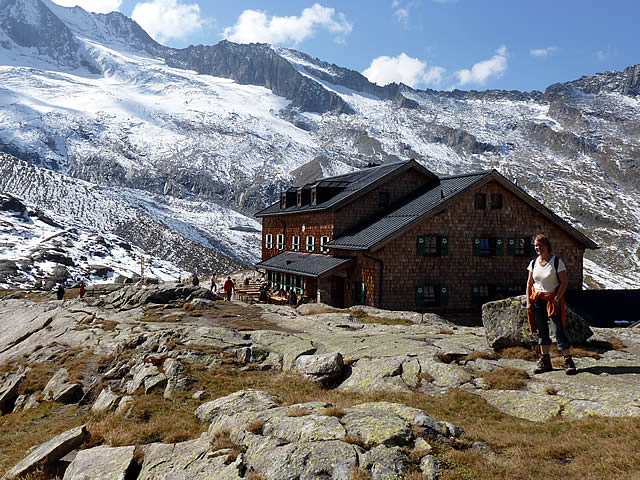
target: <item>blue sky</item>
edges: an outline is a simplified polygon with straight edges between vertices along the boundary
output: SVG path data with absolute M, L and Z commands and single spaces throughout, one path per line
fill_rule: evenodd
M 543 90 L 552 83 L 566 81 L 608 70 L 618 70 L 640 62 L 637 36 L 640 2 L 633 0 L 535 0 L 357 0 L 279 1 L 275 2 L 204 0 L 52 0 L 66 6 L 77 4 L 86 9 L 103 12 L 117 10 L 133 18 L 158 41 L 169 46 L 182 47 L 192 44 L 214 44 L 225 38 L 242 43 L 258 41 L 294 48 L 331 63 L 362 72 L 371 80 L 381 84 L 399 80 L 417 88 L 434 88 Z

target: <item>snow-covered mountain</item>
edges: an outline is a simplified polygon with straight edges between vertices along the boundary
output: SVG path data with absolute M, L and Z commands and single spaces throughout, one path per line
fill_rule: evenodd
M 251 264 L 259 255 L 259 226 L 249 215 L 276 197 L 280 189 L 321 176 L 341 173 L 375 162 L 414 158 L 441 175 L 494 167 L 594 239 L 603 248 L 586 254 L 585 282 L 588 287 L 640 287 L 640 65 L 550 86 L 545 92 L 489 91 L 418 91 L 402 85 L 377 86 L 357 72 L 332 65 L 296 51 L 262 44 L 240 45 L 225 41 L 213 46 L 193 46 L 177 51 L 154 42 L 134 21 L 120 14 L 92 14 L 78 8 L 59 7 L 48 0 L 0 0 L 0 150 L 32 164 L 38 177 L 56 171 L 62 181 L 93 188 L 109 199 L 190 241 Z M 18 187 L 21 173 L 14 169 L 11 182 L 0 178 L 0 187 L 33 205 L 67 216 L 60 196 L 51 195 L 45 207 L 33 193 L 26 195 Z M 118 232 L 114 218 L 95 224 L 96 231 Z

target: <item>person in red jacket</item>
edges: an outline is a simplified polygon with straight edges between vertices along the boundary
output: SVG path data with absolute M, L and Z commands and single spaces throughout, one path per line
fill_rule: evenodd
M 235 286 L 234 282 L 232 281 L 230 275 L 225 282 L 223 288 L 223 289 L 226 294 L 226 299 L 227 301 L 231 301 L 232 293 Z

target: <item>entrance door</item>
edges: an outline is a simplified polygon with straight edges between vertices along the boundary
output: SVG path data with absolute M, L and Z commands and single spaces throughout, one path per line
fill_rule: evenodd
M 344 308 L 344 288 L 345 286 L 343 277 L 332 276 L 331 292 L 330 296 L 331 300 L 331 305 L 338 308 Z

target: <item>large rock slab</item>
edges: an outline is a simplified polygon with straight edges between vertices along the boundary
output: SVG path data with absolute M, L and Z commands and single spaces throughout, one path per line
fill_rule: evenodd
M 402 376 L 403 370 L 403 363 L 411 360 L 404 356 L 402 357 L 388 357 L 368 359 L 369 358 L 363 358 L 351 365 L 351 374 L 345 381 L 340 384 L 339 389 L 346 390 L 353 390 L 366 392 L 383 390 L 404 392 L 410 390 L 410 386 L 405 383 Z
M 409 422 L 391 411 L 375 408 L 375 405 L 371 405 L 370 408 L 364 408 L 350 409 L 346 415 L 342 418 L 342 422 L 348 434 L 357 437 L 367 446 L 387 445 L 391 446 L 398 445 L 402 446 L 407 444 L 412 440 L 413 435 Z
M 0 414 L 9 413 L 12 409 L 13 404 L 18 396 L 18 389 L 21 382 L 27 377 L 22 373 L 15 373 L 8 376 L 0 382 Z
M 384 445 L 380 445 L 372 449 L 362 456 L 361 461 L 361 468 L 365 468 L 370 471 L 372 480 L 400 480 L 404 479 L 409 470 L 410 462 L 405 452 L 400 447 L 389 447 Z
M 63 480 L 125 480 L 127 472 L 132 464 L 135 447 L 131 446 L 119 447 L 100 446 L 89 449 L 79 451 L 65 472 Z
M 283 332 L 266 330 L 251 332 L 252 341 L 264 347 L 271 352 L 276 353 L 282 357 L 282 368 L 285 370 L 293 369 L 297 358 L 302 355 L 307 355 L 315 353 L 316 349 L 314 345 L 310 340 L 302 338 L 294 334 Z
M 60 368 L 48 382 L 43 391 L 44 399 L 62 403 L 73 403 L 79 401 L 82 397 L 83 393 L 82 386 L 76 383 L 68 383 L 69 374 L 66 368 Z
M 112 410 L 118 401 L 119 397 L 116 393 L 112 392 L 111 387 L 107 387 L 101 391 L 98 397 L 92 406 L 91 410 L 95 412 L 101 412 L 107 410 Z
M 202 422 L 211 422 L 220 416 L 226 416 L 231 417 L 239 413 L 256 412 L 260 412 L 278 406 L 276 397 L 264 391 L 250 389 L 239 391 L 234 393 L 203 404 L 198 407 L 195 412 L 196 417 Z
M 539 394 L 522 391 L 489 390 L 478 392 L 487 402 L 499 410 L 514 416 L 537 422 L 541 422 L 546 421 L 560 414 L 567 400 L 554 396 L 543 394 Z
M 239 480 L 243 478 L 240 469 L 240 457 L 235 461 L 227 465 L 229 456 L 223 453 L 215 454 L 211 449 L 209 441 L 206 435 L 194 440 L 173 444 L 152 444 L 144 447 L 144 459 L 141 470 L 137 478 L 139 480 L 190 480 L 197 479 L 220 480 Z
M 49 465 L 59 460 L 73 450 L 77 448 L 90 436 L 84 424 L 61 434 L 33 449 L 30 454 L 17 464 L 2 477 L 2 480 L 11 480 L 16 479 L 29 473 L 44 465 Z
M 504 348 L 512 346 L 529 346 L 537 344 L 537 334 L 531 334 L 527 319 L 526 304 L 526 298 L 524 295 L 486 303 L 482 306 L 482 319 L 489 345 L 495 349 Z M 565 330 L 572 345 L 584 344 L 593 334 L 590 328 L 584 320 L 571 309 L 567 307 L 567 316 Z

